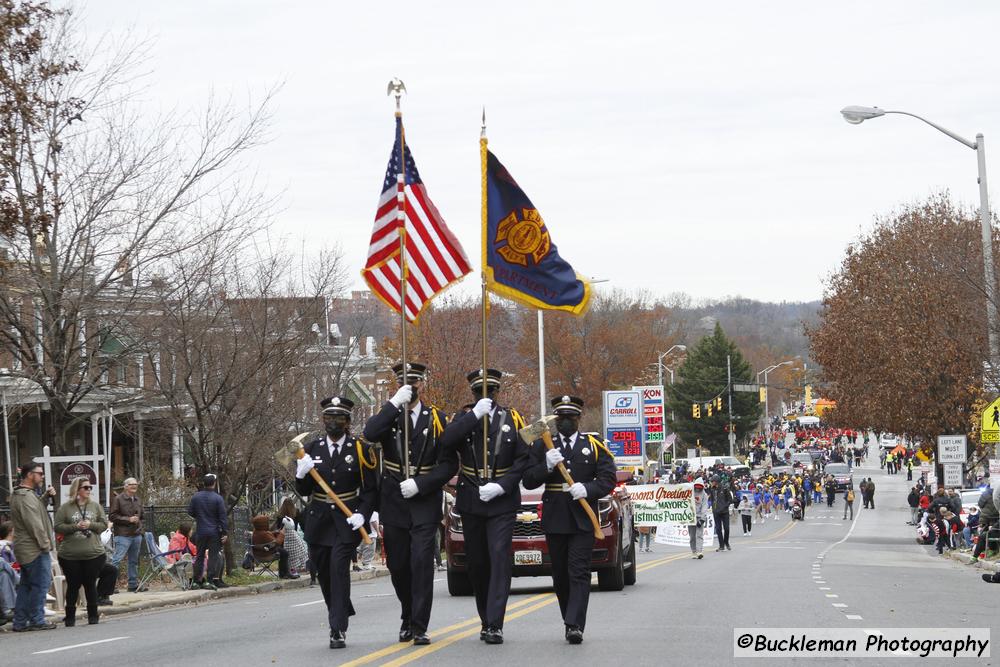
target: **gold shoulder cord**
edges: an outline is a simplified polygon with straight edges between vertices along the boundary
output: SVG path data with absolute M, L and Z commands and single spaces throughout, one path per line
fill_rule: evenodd
M 439 415 L 439 409 L 435 406 L 431 406 L 431 411 L 435 437 L 439 437 L 443 432 L 444 428 Z
M 606 453 L 614 460 L 614 456 L 607 447 L 607 446 L 598 439 L 592 434 L 588 434 L 587 436 L 592 445 L 595 447 L 595 461 L 599 456 L 598 452 L 602 450 Z
M 356 447 L 359 463 L 359 468 L 362 486 L 364 485 L 364 469 L 367 468 L 370 470 L 375 468 L 377 464 L 376 456 L 373 449 L 369 449 L 370 456 L 370 462 L 365 459 L 362 448 L 362 441 L 359 437 L 356 441 Z

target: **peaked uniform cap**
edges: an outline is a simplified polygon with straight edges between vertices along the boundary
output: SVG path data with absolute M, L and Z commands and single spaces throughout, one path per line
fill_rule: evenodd
M 346 415 L 350 418 L 354 403 L 347 398 L 334 396 L 323 399 L 320 403 L 323 415 Z
M 426 373 L 427 367 L 423 364 L 412 362 L 407 362 L 407 381 L 424 381 L 426 377 Z M 398 380 L 403 379 L 403 365 L 401 361 L 393 366 L 392 370 Z
M 556 414 L 573 414 L 578 415 L 582 413 L 584 402 L 582 398 L 568 395 L 561 395 L 553 398 L 550 402 L 553 409 Z
M 502 371 L 496 369 L 488 368 L 486 371 L 486 383 L 488 387 L 499 387 L 503 375 Z M 467 374 L 467 380 L 472 388 L 480 387 L 483 383 L 482 374 L 482 369 L 477 369 Z

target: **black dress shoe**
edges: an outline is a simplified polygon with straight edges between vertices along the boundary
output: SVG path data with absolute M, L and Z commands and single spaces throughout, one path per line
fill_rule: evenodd
M 982 577 L 983 581 L 990 583 L 1000 583 L 1000 574 L 994 573 L 996 574 L 983 574 Z
M 503 634 L 501 629 L 493 627 L 489 627 L 486 631 L 486 635 L 484 641 L 488 644 L 503 644 Z
M 329 647 L 332 649 L 346 648 L 346 633 L 342 631 L 331 631 L 329 643 Z
M 398 641 L 402 643 L 408 642 L 414 639 L 414 635 L 410 627 L 409 621 L 403 621 L 402 625 L 401 625 L 398 637 Z
M 414 634 L 413 641 L 414 645 L 430 645 L 431 641 L 428 635 L 424 632 Z
M 583 643 L 583 630 L 576 626 L 569 626 L 566 631 L 566 638 L 569 643 L 575 645 Z

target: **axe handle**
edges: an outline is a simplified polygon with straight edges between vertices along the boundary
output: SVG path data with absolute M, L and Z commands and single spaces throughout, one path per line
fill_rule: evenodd
M 604 537 L 599 521 L 590 505 L 584 497 L 577 500 L 583 508 L 593 524 L 595 538 L 599 540 Z M 561 461 L 556 467 L 564 479 L 567 484 L 571 485 L 575 483 L 572 478 Z M 547 449 L 555 449 L 549 431 L 545 430 L 542 435 L 542 439 Z
M 339 498 L 333 491 L 327 483 L 313 467 L 309 472 L 311 476 L 320 486 L 329 498 L 333 499 L 334 503 L 343 513 L 347 518 L 354 514 Z M 363 543 L 367 545 L 373 542 L 363 526 L 359 530 Z M 305 454 L 304 450 L 301 446 L 297 451 L 296 456 L 297 459 L 303 458 Z

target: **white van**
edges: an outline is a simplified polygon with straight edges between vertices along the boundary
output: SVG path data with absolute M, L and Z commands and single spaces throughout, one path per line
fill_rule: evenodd
M 688 470 L 693 472 L 701 468 L 708 469 L 720 463 L 732 469 L 736 477 L 750 475 L 750 468 L 735 457 L 724 455 L 717 455 L 715 456 L 700 457 L 685 459 L 689 466 Z

